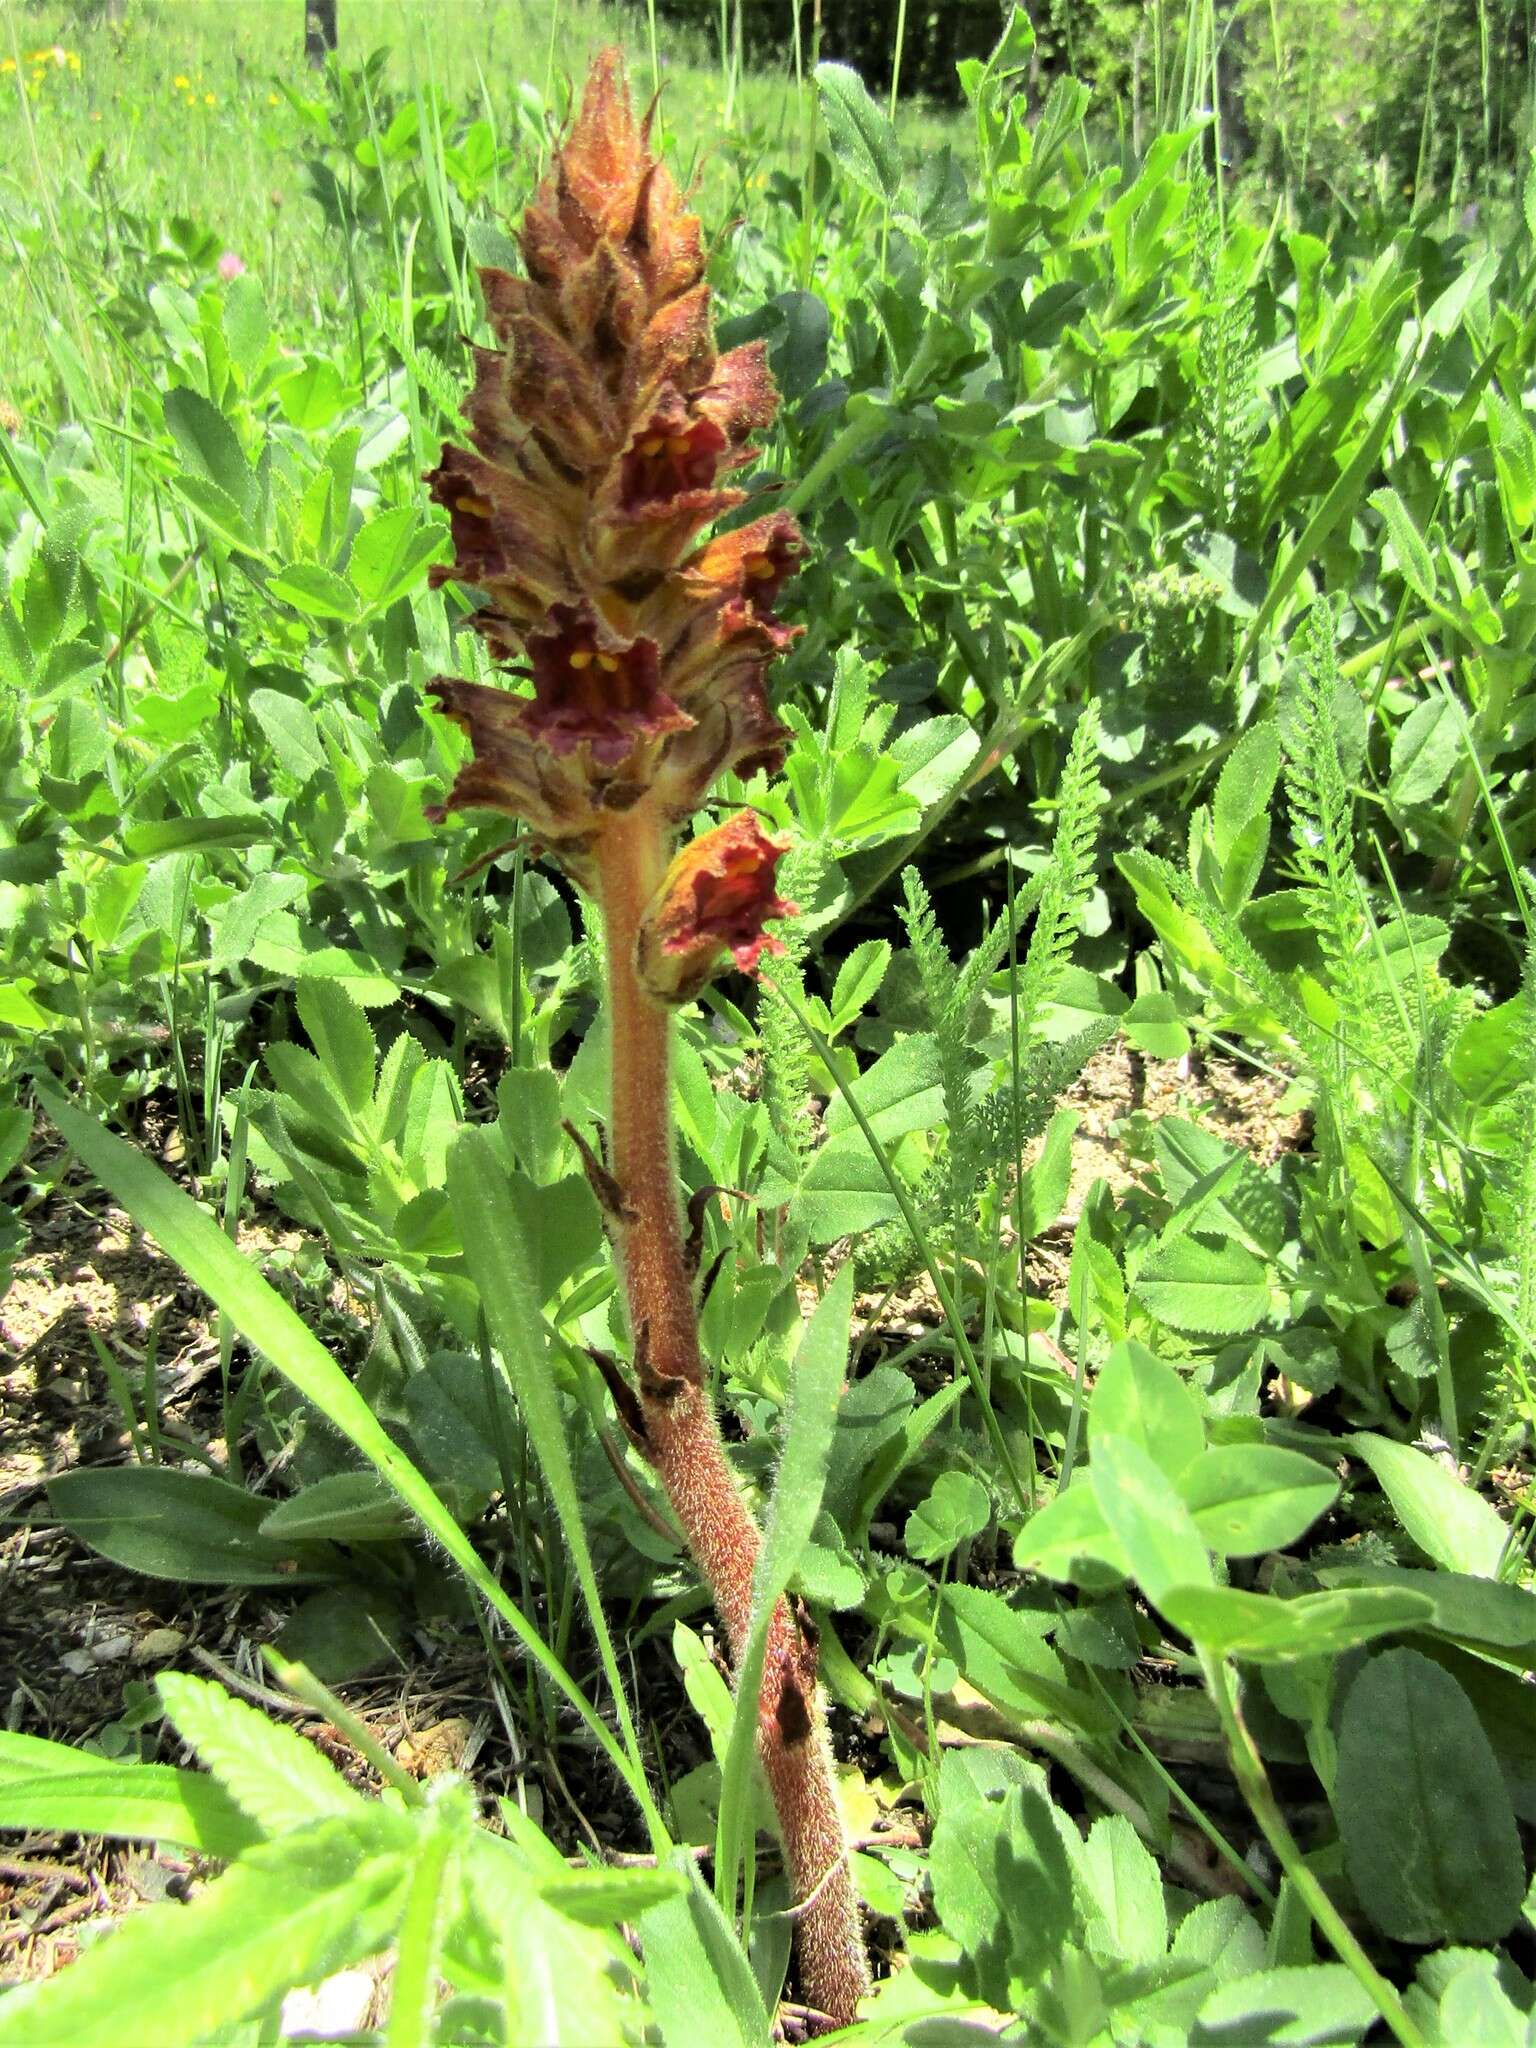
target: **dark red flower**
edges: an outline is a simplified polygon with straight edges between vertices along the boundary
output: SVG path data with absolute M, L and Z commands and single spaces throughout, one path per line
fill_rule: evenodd
M 744 812 L 694 839 L 675 856 L 642 922 L 637 956 L 641 977 L 651 994 L 666 1002 L 687 1001 L 697 994 L 729 956 L 741 971 L 754 973 L 763 953 L 783 953 L 783 942 L 764 929 L 766 920 L 796 915 L 796 906 L 777 895 L 774 872 L 789 843 L 767 837 L 754 813 Z

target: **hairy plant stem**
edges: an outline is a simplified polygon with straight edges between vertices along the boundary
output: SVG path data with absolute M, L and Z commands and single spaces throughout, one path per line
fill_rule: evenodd
M 635 967 L 636 937 L 642 915 L 664 872 L 670 836 L 649 797 L 605 821 L 597 849 L 598 892 L 606 927 L 611 1055 L 610 1166 L 621 1211 L 613 1222 L 627 1296 L 645 1455 L 650 1461 L 709 1587 L 737 1664 L 747 1646 L 760 1535 L 725 1454 L 703 1364 L 675 1162 L 670 1073 L 671 1016 L 642 990 Z M 870 1980 L 816 1677 L 815 1633 L 780 1600 L 772 1619 L 757 1710 L 757 1747 L 777 1814 L 792 1885 L 802 1998 L 840 2024 L 851 2022 Z
M 1429 2048 L 1425 2038 L 1405 2008 L 1396 1990 L 1376 1969 L 1305 1858 L 1279 1807 L 1260 1753 L 1242 1717 L 1229 1664 L 1217 1656 L 1202 1651 L 1199 1661 L 1206 1688 L 1215 1706 L 1239 1787 L 1267 1842 L 1322 1934 L 1357 1980 L 1402 2048 Z

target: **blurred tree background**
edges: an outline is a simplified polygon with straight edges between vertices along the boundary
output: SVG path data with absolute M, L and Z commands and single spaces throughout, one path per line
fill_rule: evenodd
M 1147 128 L 1203 97 L 1219 99 L 1226 163 L 1289 189 L 1352 202 L 1381 187 L 1484 190 L 1488 175 L 1523 165 L 1531 136 L 1536 0 L 1026 0 L 1038 39 L 1031 93 L 1043 96 L 1053 77 L 1068 70 L 1094 85 L 1104 115 Z M 1009 9 L 1005 0 L 657 0 L 657 12 L 713 41 L 726 59 L 752 64 L 830 57 L 854 66 L 873 89 L 889 90 L 899 51 L 899 89 L 944 103 L 959 102 L 955 65 L 987 54 Z

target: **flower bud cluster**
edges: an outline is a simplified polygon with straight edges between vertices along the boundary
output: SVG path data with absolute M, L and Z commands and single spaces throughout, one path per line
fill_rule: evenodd
M 433 576 L 472 586 L 483 599 L 470 620 L 508 671 L 532 684 L 527 692 L 441 677 L 431 686 L 442 710 L 469 733 L 473 750 L 442 807 L 491 807 L 517 816 L 579 882 L 592 887 L 597 843 L 608 822 L 647 800 L 669 839 L 722 773 L 778 766 L 787 734 L 768 708 L 765 669 L 793 637 L 772 606 L 804 546 L 793 518 L 777 512 L 699 543 L 702 533 L 745 499 L 727 480 L 750 456 L 748 437 L 772 424 L 778 403 L 761 342 L 717 353 L 700 231 L 632 109 L 621 54 L 608 50 L 594 61 L 576 121 L 527 209 L 519 238 L 526 276 L 486 268 L 480 278 L 498 347 L 476 349 L 476 380 L 465 407 L 470 446 L 447 445 L 428 483 L 450 517 L 454 559 Z M 678 885 L 693 908 L 730 896 L 736 923 L 711 948 L 743 962 L 757 955 L 739 932 L 743 904 L 781 915 L 771 880 L 780 849 L 748 819 L 733 819 L 713 852 L 706 844 Z M 686 922 L 682 897 L 647 951 L 677 966 Z M 666 975 L 669 996 L 695 975 Z

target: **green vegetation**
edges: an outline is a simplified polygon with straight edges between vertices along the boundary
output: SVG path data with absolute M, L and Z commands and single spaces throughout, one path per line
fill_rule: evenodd
M 710 1374 L 736 1476 L 768 1533 L 757 1618 L 785 1582 L 815 1627 L 877 1983 L 849 2042 L 1003 2037 L 1049 2048 L 1527 2041 L 1533 2026 L 1531 1447 L 1536 1385 L 1536 187 L 1513 66 L 1470 87 L 1449 1 L 1424 16 L 1461 81 L 1406 180 L 1293 123 L 1311 45 L 1265 101 L 1254 59 L 1246 169 L 1224 163 L 1208 103 L 1217 9 L 1179 8 L 1159 86 L 1131 107 L 1059 68 L 1066 26 L 1092 44 L 1126 9 L 1015 11 L 950 112 L 887 110 L 846 67 L 738 67 L 732 32 L 658 24 L 662 144 L 697 187 L 723 347 L 762 341 L 783 400 L 727 523 L 789 509 L 810 544 L 777 609 L 803 631 L 771 672 L 786 765 L 723 788 L 782 839 L 783 953 L 678 1012 L 674 1094 Z M 512 236 L 607 11 L 342 0 L 343 62 L 302 73 L 297 8 L 128 5 L 122 23 L 12 7 L 15 114 L 0 133 L 0 233 L 16 259 L 0 330 L 0 1270 L 24 1258 L 50 1218 L 110 1195 L 212 1305 L 208 1377 L 189 1404 L 146 1346 L 100 1330 L 84 1367 L 123 1440 L 11 1497 L 12 1538 L 179 1587 L 218 1587 L 269 1658 L 256 1705 L 189 1669 L 128 1677 L 112 1713 L 50 1740 L 48 1671 L 27 1671 L 0 1742 L 7 1855 L 68 1863 L 76 1836 L 161 1844 L 198 1860 L 191 1897 L 138 1912 L 49 1979 L 0 1993 L 0 2048 L 276 2042 L 285 1992 L 392 1952 L 382 2043 L 767 2043 L 790 1970 L 789 1896 L 741 1710 L 712 1651 L 708 1600 L 612 1393 L 636 1346 L 586 1170 L 610 1125 L 601 920 L 504 815 L 438 807 L 469 749 L 426 694 L 440 672 L 495 682 L 426 487 L 487 328 L 476 269 L 521 264 Z M 405 1689 L 445 1658 L 490 1702 L 479 1764 L 422 1779 L 389 1750 L 352 1690 L 371 1673 Z M 1222 1060 L 1266 1081 L 1284 1131 L 1223 1128 L 1195 1084 Z M 653 63 L 645 9 L 622 19 L 639 85 Z M 1084 1116 L 1112 1062 L 1122 1077 L 1107 1135 Z M 274 1221 L 302 1247 L 275 1258 L 246 1234 Z

